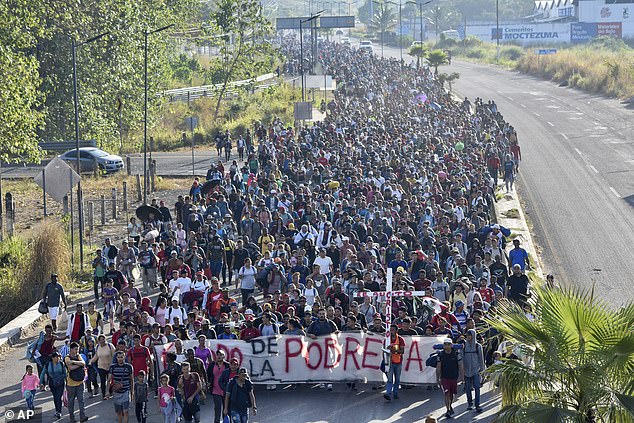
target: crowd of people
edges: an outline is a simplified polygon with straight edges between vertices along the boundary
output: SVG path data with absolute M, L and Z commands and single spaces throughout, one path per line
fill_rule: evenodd
M 236 422 L 245 422 L 257 410 L 252 381 L 237 359 L 226 361 L 222 351 L 210 351 L 205 342 L 210 339 L 249 339 L 280 334 L 318 337 L 341 331 L 365 331 L 385 335 L 386 302 L 391 300 L 390 355 L 384 396 L 387 401 L 398 400 L 404 336 L 445 336 L 444 346 L 434 364 L 446 399 L 446 416 L 451 418 L 458 382 L 464 379 L 469 407 L 482 412 L 480 401 L 481 376 L 487 365 L 515 353 L 487 323 L 501 301 L 516 301 L 530 314 L 529 257 L 516 238 L 510 247 L 506 230 L 493 222 L 499 174 L 510 188 L 520 165 L 517 135 L 490 100 L 455 101 L 428 68 L 377 57 L 338 43 L 321 44 L 319 60 L 338 82 L 334 98 L 327 103 L 325 120 L 296 128 L 277 119 L 269 126 L 260 124 L 239 137 L 247 148 L 244 162 L 222 163 L 222 149 L 206 176 L 194 179 L 189 193 L 179 196 L 170 207 L 153 199 L 150 213 L 130 220 L 125 238 L 119 244 L 107 239 L 94 258 L 94 300 L 70 313 L 65 337 L 57 333 L 57 314 L 66 299 L 55 274 L 43 293 L 52 322 L 29 349 L 38 373 L 24 377 L 23 387 L 32 406 L 38 384 L 51 388 L 57 416 L 61 416 L 64 391 L 72 423 L 77 398 L 80 422 L 86 421 L 83 391 L 113 402 L 120 422 L 128 422 L 128 411 L 134 403 L 137 421 L 146 422 L 148 399 L 155 397 L 167 422 L 200 420 L 200 408 L 206 398 L 212 398 L 215 423 L 227 414 Z M 366 296 L 360 293 L 386 290 L 388 268 L 392 270 L 394 290 L 423 291 L 443 304 L 438 314 L 417 297 Z M 198 347 L 177 354 L 169 353 L 160 374 L 153 346 L 198 339 Z M 218 139 L 216 146 L 233 145 L 228 132 Z M 285 47 L 290 57 L 296 47 L 291 41 Z

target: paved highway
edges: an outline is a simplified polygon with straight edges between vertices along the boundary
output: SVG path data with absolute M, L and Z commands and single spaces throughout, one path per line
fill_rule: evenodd
M 297 390 L 283 389 L 280 385 L 276 391 L 268 391 L 262 386 L 256 386 L 256 399 L 258 407 L 258 415 L 250 421 L 264 423 L 290 422 L 295 423 L 313 422 L 336 423 L 375 423 L 392 422 L 404 423 L 423 422 L 428 415 L 439 417 L 443 414 L 444 407 L 441 390 L 429 391 L 421 387 L 400 391 L 400 399 L 388 403 L 384 400 L 380 391 L 373 391 L 370 385 L 358 384 L 359 391 L 353 393 L 347 389 L 345 384 L 335 384 L 333 392 L 329 392 L 314 385 L 300 385 Z M 27 361 L 23 359 L 25 346 L 21 343 L 0 358 L 0 419 L 3 418 L 4 407 L 25 405 L 19 394 L 21 378 Z M 482 405 L 486 412 L 480 414 L 466 410 L 465 394 L 461 395 L 458 402 L 453 405 L 456 413 L 453 421 L 490 423 L 499 404 L 499 395 L 493 395 L 488 385 L 483 390 Z M 116 422 L 112 401 L 102 401 L 100 396 L 90 398 L 86 397 L 86 412 L 92 422 Z M 49 391 L 37 393 L 35 405 L 43 408 L 43 422 L 55 422 L 52 398 Z M 157 423 L 162 422 L 156 401 L 151 398 L 148 405 L 148 423 Z M 208 398 L 207 404 L 202 406 L 201 422 L 211 422 L 213 418 L 213 402 Z M 67 422 L 69 417 L 65 408 L 65 413 L 60 421 Z M 136 421 L 133 407 L 130 422 Z
M 504 116 L 517 129 L 524 159 L 520 166 L 519 193 L 525 205 L 525 211 L 533 228 L 533 236 L 540 248 L 545 272 L 553 272 L 557 279 L 567 284 L 586 287 L 596 284 L 597 294 L 617 306 L 633 298 L 628 277 L 634 272 L 631 249 L 634 244 L 634 178 L 634 145 L 631 121 L 633 112 L 616 100 L 611 100 L 563 87 L 528 76 L 487 66 L 462 63 L 456 63 L 450 67 L 462 75 L 455 85 L 457 91 L 472 98 L 476 96 L 495 100 Z
M 630 248 L 634 243 L 634 127 L 631 122 L 634 112 L 620 101 L 589 94 L 516 72 L 492 66 L 455 61 L 450 65 L 440 67 L 440 72 L 459 72 L 461 77 L 453 84 L 455 92 L 472 100 L 476 97 L 495 101 L 504 117 L 517 129 L 522 152 L 518 188 L 546 273 L 553 273 L 560 283 L 588 288 L 595 285 L 597 294 L 616 307 L 634 298 L 628 278 L 634 273 L 634 262 Z M 385 47 L 385 57 L 399 58 L 399 49 Z M 375 46 L 375 51 L 380 52 L 380 47 Z

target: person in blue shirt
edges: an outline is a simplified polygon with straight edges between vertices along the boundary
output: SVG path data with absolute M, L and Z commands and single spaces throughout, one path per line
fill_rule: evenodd
M 530 263 L 528 253 L 524 249 L 520 247 L 520 242 L 518 239 L 514 239 L 513 242 L 514 248 L 510 250 L 508 255 L 510 266 L 508 267 L 513 267 L 515 264 L 519 265 L 523 273 L 526 269 L 530 269 Z

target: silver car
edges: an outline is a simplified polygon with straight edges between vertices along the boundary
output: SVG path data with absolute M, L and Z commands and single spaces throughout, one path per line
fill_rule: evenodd
M 80 157 L 80 170 L 83 172 L 93 172 L 96 165 L 99 170 L 109 173 L 114 173 L 124 168 L 124 160 L 119 155 L 113 155 L 95 147 L 84 147 L 79 149 Z M 59 157 L 70 165 L 74 169 L 76 168 L 77 154 L 75 149 L 66 152 L 59 156 Z

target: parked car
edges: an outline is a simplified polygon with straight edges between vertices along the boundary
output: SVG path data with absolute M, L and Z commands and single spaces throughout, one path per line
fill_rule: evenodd
M 368 40 L 361 40 L 359 44 L 359 50 L 362 50 L 367 51 L 371 53 L 373 52 L 373 46 L 372 41 Z
M 351 44 L 350 39 L 349 37 L 342 37 L 341 39 L 341 43 L 345 45 L 349 45 L 348 46 Z
M 83 172 L 93 172 L 95 169 L 95 165 L 98 166 L 98 169 L 107 173 L 113 173 L 123 169 L 124 165 L 123 159 L 117 155 L 113 155 L 95 147 L 84 147 L 79 149 L 80 157 L 80 170 Z M 77 154 L 75 149 L 72 149 L 58 156 L 63 160 L 69 164 L 74 169 L 76 168 Z

